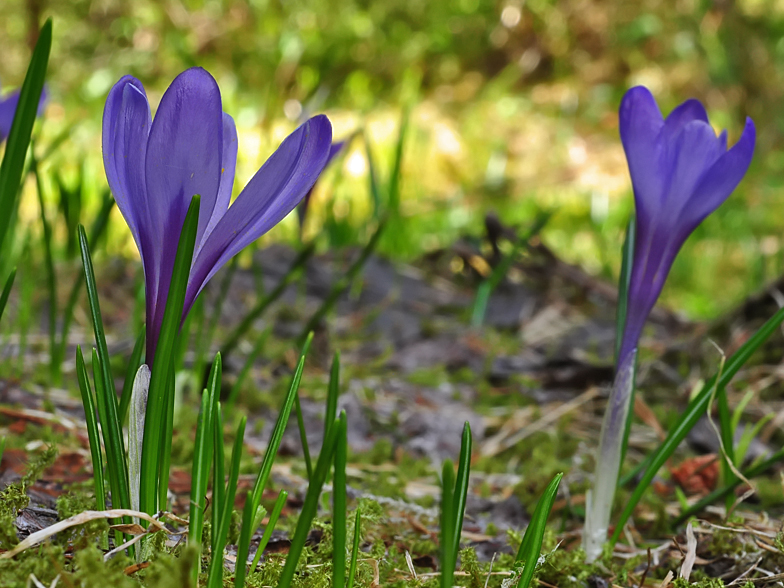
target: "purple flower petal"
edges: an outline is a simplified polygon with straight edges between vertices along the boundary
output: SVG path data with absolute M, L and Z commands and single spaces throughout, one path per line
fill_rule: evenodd
M 696 226 L 725 200 L 739 183 L 749 166 L 754 149 L 755 135 L 753 123 L 748 119 L 742 138 L 727 152 L 726 131 L 717 136 L 708 121 L 704 107 L 697 100 L 689 100 L 679 106 L 661 124 L 661 116 L 650 93 L 645 89 L 633 88 L 625 96 L 620 109 L 620 128 L 635 193 L 636 229 L 635 247 L 628 298 L 627 317 L 618 361 L 622 362 L 635 348 L 647 318 L 660 294 L 677 253 Z
M 661 172 L 668 179 L 666 191 L 662 194 L 661 207 L 666 208 L 671 216 L 677 216 L 694 193 L 695 188 L 707 171 L 726 151 L 726 140 L 724 146 L 718 141 L 712 127 L 704 122 L 695 120 L 681 127 L 679 132 L 668 143 L 663 145 L 662 164 Z
M 202 237 L 201 242 L 197 242 L 194 259 L 214 228 L 226 212 L 229 206 L 234 183 L 238 148 L 238 140 L 236 128 L 233 118 L 229 114 L 223 113 L 223 147 L 220 186 L 212 215 Z
M 146 187 L 144 179 L 144 161 L 151 120 L 149 105 L 143 87 L 139 81 L 130 76 L 124 76 L 110 91 L 104 110 L 102 136 L 102 148 L 105 171 L 110 188 L 120 210 L 129 226 L 140 251 L 142 247 L 139 228 L 147 222 L 146 208 L 147 204 Z
M 631 89 L 624 96 L 619 111 L 619 121 L 620 135 L 626 156 L 638 206 L 642 205 L 643 210 L 638 210 L 638 215 L 645 214 L 649 208 L 654 206 L 662 190 L 663 179 L 659 169 L 660 148 L 655 140 L 664 125 L 663 118 L 651 93 L 647 88 L 639 86 Z
M 704 175 L 699 184 L 695 189 L 695 197 L 691 199 L 684 211 L 683 223 L 695 227 L 726 200 L 743 178 L 752 160 L 756 139 L 756 129 L 752 120 L 747 118 L 744 130 L 738 142 L 728 151 L 719 158 Z
M 0 100 L 0 142 L 4 141 L 9 136 L 19 98 L 19 91 L 14 91 L 6 97 Z
M 319 115 L 306 122 L 289 136 L 265 163 L 229 208 L 209 236 L 193 265 L 185 305 L 187 311 L 207 281 L 232 257 L 250 243 L 257 239 L 288 215 L 313 185 L 326 164 L 331 142 L 331 126 L 326 116 Z
M 199 227 L 196 238 L 199 243 L 215 208 L 221 176 L 223 116 L 219 89 L 213 78 L 202 68 L 192 68 L 178 75 L 164 94 L 153 121 L 148 142 L 145 169 L 147 185 L 150 235 L 159 270 L 157 279 L 158 291 L 154 305 L 152 333 L 159 332 L 169 288 L 178 241 L 187 210 L 193 196 L 197 194 L 201 196 Z

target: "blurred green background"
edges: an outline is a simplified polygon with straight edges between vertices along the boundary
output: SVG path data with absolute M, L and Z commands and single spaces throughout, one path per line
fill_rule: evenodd
M 54 17 L 54 42 L 48 77 L 50 101 L 38 133 L 41 146 L 69 129 L 69 137 L 43 170 L 74 182 L 80 173 L 86 178 L 88 209 L 96 209 L 106 184 L 101 163 L 100 127 L 104 100 L 111 85 L 126 73 L 142 80 L 154 106 L 171 80 L 185 68 L 199 64 L 214 74 L 222 90 L 225 110 L 237 120 L 240 148 L 236 194 L 304 113 L 326 112 L 332 118 L 337 139 L 364 129 L 384 176 L 389 172 L 403 111 L 411 110 L 400 185 L 404 232 L 381 248 L 399 259 L 409 260 L 450 243 L 463 234 L 482 234 L 485 211 L 495 210 L 506 223 L 526 225 L 542 207 L 556 211 L 541 238 L 562 257 L 608 279 L 617 275 L 622 231 L 632 207 L 631 190 L 617 128 L 617 107 L 626 88 L 643 83 L 653 91 L 665 113 L 689 96 L 703 100 L 717 129 L 727 127 L 734 143 L 747 116 L 754 118 L 759 132 L 756 156 L 749 174 L 729 201 L 700 227 L 679 256 L 663 296 L 664 303 L 696 319 L 714 316 L 779 276 L 784 268 L 782 201 L 784 112 L 780 109 L 784 78 L 784 2 L 769 0 L 637 0 L 633 2 L 590 0 L 461 0 L 441 1 L 403 0 L 225 1 L 4 0 L 0 25 L 0 77 L 4 91 L 20 85 L 39 26 L 50 15 Z M 359 137 L 319 185 L 306 229 L 310 235 L 324 232 L 323 247 L 363 242 L 371 215 L 365 146 Z M 130 234 L 115 209 L 108 247 L 111 254 L 136 255 Z M 35 194 L 24 194 L 20 216 L 35 231 L 38 214 Z M 290 218 L 265 240 L 297 240 L 296 219 Z

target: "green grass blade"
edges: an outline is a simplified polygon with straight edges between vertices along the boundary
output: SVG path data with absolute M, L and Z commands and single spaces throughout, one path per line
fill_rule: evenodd
M 172 363 L 169 368 L 169 377 L 166 397 L 164 425 L 165 427 L 161 435 L 160 452 L 160 469 L 158 487 L 158 508 L 163 510 L 167 509 L 169 477 L 170 473 L 171 457 L 171 451 L 173 439 L 174 406 L 175 396 L 175 383 L 174 364 Z
M 212 532 L 211 539 L 213 546 L 216 544 L 221 525 L 222 507 L 224 501 L 225 487 L 225 468 L 224 439 L 222 409 L 220 402 L 216 402 L 213 411 L 213 445 L 214 449 L 213 458 L 213 482 L 211 528 Z
M 333 499 L 333 588 L 344 588 L 346 577 L 347 488 L 346 470 L 347 458 L 347 425 L 346 412 L 342 411 L 339 419 L 334 458 Z
M 309 482 L 312 478 L 313 473 L 312 466 L 312 462 L 305 428 L 304 419 L 301 406 L 301 402 L 298 393 L 295 397 L 295 409 L 299 434 L 303 452 L 307 475 Z
M 2 318 L 6 306 L 11 292 L 16 275 L 17 269 L 13 268 L 8 277 L 3 288 L 2 293 L 0 296 L 0 318 Z
M 645 471 L 626 504 L 611 539 L 612 545 L 617 541 L 627 520 L 658 471 L 705 412 L 710 402 L 714 385 L 720 390 L 725 388 L 750 357 L 779 326 L 784 320 L 784 308 L 781 308 L 736 351 L 725 363 L 719 375 L 715 375 L 703 385 L 702 389 L 690 403 L 678 421 L 669 432 L 666 438 L 652 454 L 644 465 Z
M 102 377 L 102 367 L 97 351 L 93 347 L 92 354 L 92 366 L 99 420 L 104 441 L 104 447 L 106 451 L 106 462 L 111 498 L 113 505 L 122 500 L 120 490 L 124 483 L 127 488 L 128 482 L 127 473 L 123 481 L 120 462 L 125 463 L 123 454 L 119 456 L 112 450 L 111 433 L 112 427 L 103 424 L 109 420 L 107 416 L 107 405 L 111 403 L 111 398 L 107 398 L 105 387 Z M 118 544 L 123 542 L 123 536 L 121 532 L 115 530 L 115 540 Z M 131 522 L 127 516 L 121 520 L 125 523 Z M 121 508 L 130 508 L 130 495 L 128 501 L 128 506 L 121 506 Z
M 243 319 L 239 325 L 234 329 L 224 345 L 221 346 L 223 356 L 226 357 L 234 351 L 242 338 L 245 334 L 272 303 L 280 297 L 297 274 L 299 269 L 305 265 L 315 251 L 315 243 L 311 242 L 300 251 L 287 272 L 275 288 L 267 295 L 263 297 Z
M 387 210 L 396 217 L 400 217 L 400 182 L 405 144 L 410 116 L 409 110 L 405 109 L 402 115 L 397 139 L 395 147 L 395 151 L 392 168 L 390 174 L 387 192 Z
M 375 159 L 373 155 L 370 142 L 367 133 L 363 133 L 363 137 L 366 151 L 366 157 L 368 165 L 369 192 L 371 196 L 373 204 L 373 218 L 378 221 L 382 217 L 383 203 L 383 198 L 380 190 Z
M 88 243 L 84 228 L 81 224 L 78 230 L 80 250 L 84 269 L 85 281 L 96 344 L 93 366 L 99 366 L 99 371 L 94 374 L 94 378 L 100 421 L 103 434 L 112 491 L 113 502 L 121 508 L 130 508 L 130 496 L 127 465 L 121 425 L 118 414 L 117 399 L 110 367 L 110 360 L 104 332 L 94 272 Z
M 83 405 L 93 468 L 93 478 L 96 503 L 96 510 L 105 510 L 106 503 L 105 486 L 103 472 L 104 465 L 101 450 L 100 438 L 96 416 L 96 410 L 88 375 L 81 348 L 77 346 L 76 364 L 77 377 Z
M 558 473 L 547 487 L 538 502 L 528 527 L 524 535 L 516 560 L 515 567 L 525 563 L 516 588 L 528 588 L 535 572 L 540 554 L 547 521 L 557 494 L 558 487 L 564 474 Z
M 348 574 L 348 578 L 346 584 L 346 588 L 353 588 L 357 567 L 361 530 L 361 511 L 358 506 L 355 513 L 355 522 L 354 527 L 353 542 Z
M 272 325 L 263 331 L 259 336 L 251 352 L 246 359 L 229 393 L 226 403 L 227 409 L 232 412 L 238 398 L 241 387 L 255 362 L 262 352 L 266 342 L 272 329 Z M 196 373 L 200 373 L 202 370 L 196 370 Z
M 299 360 L 291 381 L 288 393 L 284 399 L 282 407 L 278 413 L 278 417 L 270 438 L 257 478 L 254 484 L 253 498 L 256 508 L 260 502 L 264 487 L 265 487 L 286 428 L 299 387 L 304 369 L 305 359 L 311 345 L 312 337 L 308 337 L 302 349 Z
M 151 365 L 152 373 L 147 410 L 142 461 L 142 475 L 141 510 L 149 514 L 154 514 L 157 509 L 162 434 L 165 430 L 168 400 L 165 396 L 169 390 L 170 367 L 172 362 L 175 343 L 183 312 L 185 295 L 193 254 L 198 224 L 200 196 L 196 195 L 192 200 L 185 218 L 177 248 L 170 286 L 154 360 Z
M 245 580 L 247 572 L 247 562 L 249 551 L 251 538 L 254 531 L 254 518 L 255 512 L 252 501 L 252 491 L 247 492 L 243 511 L 242 520 L 235 567 L 235 573 L 234 588 L 243 588 L 245 584 Z
M 276 501 L 272 511 L 269 516 L 268 524 L 265 528 L 263 535 L 253 559 L 250 570 L 255 570 L 266 547 L 270 539 L 282 510 L 286 503 L 288 494 L 285 490 L 281 490 Z
M 136 341 L 129 360 L 120 399 L 119 410 L 118 410 L 120 421 L 124 423 L 128 414 L 135 375 L 143 362 L 144 346 L 146 334 L 146 329 L 144 326 Z
M 447 458 L 444 463 L 442 469 L 442 495 L 440 519 L 441 523 L 440 536 L 440 552 L 441 588 L 452 588 L 455 568 L 454 553 L 453 549 L 454 541 L 454 481 L 455 476 L 453 462 Z
M 17 198 L 24 168 L 25 159 L 30 141 L 47 70 L 52 40 L 52 21 L 50 17 L 42 27 L 21 88 L 17 108 L 9 134 L 3 159 L 0 169 L 0 208 L 3 212 L 0 216 L 0 252 L 3 252 L 3 244 L 6 238 L 11 221 L 12 213 L 17 207 Z
M 729 406 L 727 397 L 726 388 L 722 387 L 716 390 L 716 397 L 718 412 L 719 429 L 722 442 L 723 451 L 720 457 L 721 461 L 722 481 L 724 485 L 728 485 L 732 483 L 736 477 L 733 468 L 735 461 L 734 432 L 735 430 L 732 426 L 732 416 Z M 734 497 L 730 495 L 726 497 L 725 507 L 729 510 L 734 502 Z
M 525 234 L 517 240 L 512 249 L 493 270 L 486 280 L 481 283 L 477 291 L 472 311 L 472 327 L 479 328 L 483 323 L 490 297 L 501 281 L 511 268 L 523 248 L 539 233 L 549 220 L 551 213 L 539 213 L 533 224 Z
M 352 264 L 348 270 L 333 286 L 321 305 L 308 321 L 299 336 L 298 341 L 304 341 L 308 334 L 315 330 L 322 319 L 329 311 L 333 306 L 341 294 L 349 287 L 372 253 L 375 249 L 383 232 L 386 225 L 386 220 L 382 219 L 373 235 L 363 249 L 357 260 Z
M 452 542 L 452 561 L 456 562 L 461 534 L 466 505 L 469 482 L 470 468 L 472 449 L 472 435 L 469 423 L 466 421 L 464 425 L 462 436 L 460 453 L 456 478 L 455 490 L 453 496 L 453 522 L 452 526 L 454 534 Z
M 208 588 L 218 588 L 223 585 L 222 579 L 223 575 L 224 552 L 229 530 L 237 487 L 246 420 L 244 416 L 240 420 L 236 435 L 231 458 L 229 479 L 221 503 L 216 502 L 214 506 L 221 508 L 220 525 L 215 541 L 212 546 L 212 559 L 210 565 L 208 583 Z
M 320 451 L 312 477 L 309 483 L 307 492 L 292 540 L 288 556 L 279 580 L 278 588 L 290 588 L 298 562 L 306 541 L 309 530 L 316 513 L 322 488 L 332 464 L 339 423 L 335 423 L 331 429 L 327 438 Z
M 200 551 L 206 507 L 206 496 L 214 449 L 213 436 L 213 427 L 214 411 L 220 391 L 220 354 L 216 354 L 208 379 L 208 386 L 203 392 L 200 410 L 197 423 L 192 470 L 192 482 L 190 502 L 188 544 L 197 544 Z M 193 571 L 194 586 L 198 584 L 198 577 L 201 567 L 201 559 L 198 558 Z
M 335 422 L 337 415 L 337 406 L 340 393 L 340 354 L 337 350 L 333 357 L 333 361 L 331 366 L 324 422 L 325 423 L 324 432 L 324 439 L 325 439 L 330 425 Z

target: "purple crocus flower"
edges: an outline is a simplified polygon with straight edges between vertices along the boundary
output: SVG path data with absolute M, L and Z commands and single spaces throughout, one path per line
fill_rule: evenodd
M 717 137 L 708 121 L 707 114 L 701 103 L 694 99 L 683 102 L 664 120 L 648 88 L 639 86 L 631 89 L 625 94 L 620 107 L 620 132 L 633 185 L 636 211 L 636 237 L 628 300 L 627 319 L 619 357 L 619 365 L 636 346 L 646 320 L 660 294 L 676 255 L 688 237 L 701 222 L 727 199 L 746 173 L 753 155 L 756 133 L 752 120 L 747 118 L 744 130 L 738 142 L 728 151 L 726 130 Z
M 199 223 L 183 313 L 184 319 L 204 286 L 229 259 L 280 222 L 300 201 L 313 185 L 326 164 L 331 144 L 331 125 L 325 115 L 314 116 L 286 138 L 229 207 L 236 166 L 237 134 L 233 119 L 222 111 L 220 91 L 214 78 L 202 68 L 192 68 L 179 75 L 164 93 L 154 120 L 142 83 L 130 76 L 124 76 L 109 92 L 103 115 L 103 156 L 107 179 L 118 206 L 129 226 L 140 253 L 145 275 L 147 328 L 147 359 L 150 364 L 154 357 L 172 275 L 174 259 L 183 222 L 192 197 L 197 194 L 201 197 Z
M 19 100 L 20 90 L 15 90 L 3 98 L 0 98 L 0 143 L 4 141 L 9 135 Z M 43 113 L 47 99 L 47 94 L 46 87 L 44 87 L 39 101 L 38 112 L 39 117 Z
M 612 505 L 620 469 L 626 425 L 633 391 L 638 340 L 648 316 L 660 294 L 675 257 L 687 238 L 700 223 L 726 200 L 747 172 L 754 151 L 755 126 L 748 118 L 739 141 L 728 151 L 726 130 L 717 137 L 709 122 L 704 108 L 697 100 L 688 100 L 663 118 L 651 93 L 645 87 L 634 87 L 625 94 L 620 107 L 620 133 L 628 163 L 634 191 L 636 214 L 636 233 L 628 296 L 627 316 L 618 359 L 617 372 L 604 417 L 597 454 L 594 487 L 588 494 L 583 542 L 588 562 L 599 556 L 606 539 Z

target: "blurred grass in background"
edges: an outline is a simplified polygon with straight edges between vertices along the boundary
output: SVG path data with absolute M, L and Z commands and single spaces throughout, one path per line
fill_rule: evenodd
M 639 0 L 632 2 L 577 0 L 463 0 L 424 2 L 417 0 L 212 1 L 148 0 L 4 0 L 0 32 L 0 79 L 6 89 L 20 85 L 39 24 L 48 15 L 54 16 L 55 33 L 48 84 L 50 99 L 38 144 L 44 145 L 69 128 L 70 137 L 42 170 L 74 182 L 81 173 L 87 178 L 87 210 L 97 211 L 105 183 L 100 150 L 101 115 L 107 91 L 125 73 L 142 80 L 154 105 L 179 71 L 198 64 L 215 75 L 223 94 L 224 108 L 237 121 L 240 145 L 236 187 L 242 186 L 303 115 L 325 111 L 333 121 L 336 139 L 365 129 L 383 176 L 388 176 L 403 111 L 412 108 L 403 164 L 401 206 L 406 234 L 381 246 L 386 253 L 405 260 L 447 245 L 465 233 L 482 234 L 485 211 L 496 210 L 505 222 L 529 224 L 541 207 L 556 211 L 541 238 L 561 256 L 609 279 L 617 275 L 623 229 L 632 206 L 631 190 L 617 128 L 617 105 L 629 85 L 647 84 L 667 112 L 689 96 L 703 100 L 715 125 L 728 128 L 734 143 L 748 114 L 756 121 L 760 139 L 752 169 L 732 198 L 697 230 L 677 260 L 664 294 L 664 303 L 697 318 L 712 317 L 784 271 L 784 204 L 780 190 L 783 174 L 784 4 L 763 0 Z M 322 247 L 362 242 L 368 235 L 372 206 L 367 189 L 368 163 L 359 137 L 316 191 L 306 230 L 312 236 L 323 230 Z M 108 246 L 111 253 L 135 256 L 131 236 L 115 209 Z M 24 194 L 20 216 L 34 232 L 39 230 L 35 194 Z M 265 239 L 294 240 L 298 235 L 293 217 Z M 55 207 L 52 182 L 46 196 Z

